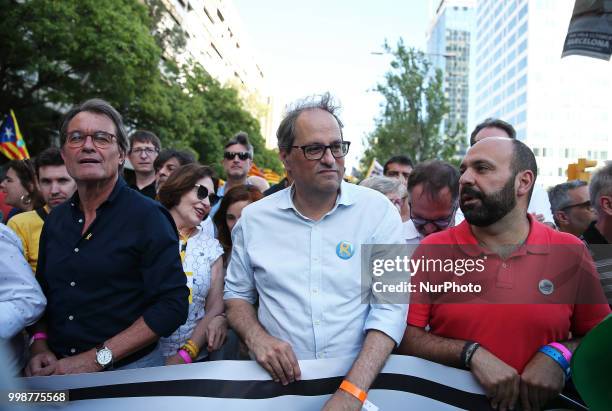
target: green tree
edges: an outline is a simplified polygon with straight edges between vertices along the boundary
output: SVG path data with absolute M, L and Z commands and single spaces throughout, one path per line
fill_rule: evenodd
M 457 149 L 459 138 L 459 129 L 449 132 L 444 130 L 443 122 L 449 110 L 443 90 L 442 72 L 438 69 L 433 70 L 431 63 L 426 59 L 424 53 L 405 46 L 401 37 L 394 50 L 385 41 L 384 48 L 386 53 L 392 56 L 391 69 L 386 73 L 384 82 L 378 84 L 375 90 L 382 94 L 384 101 L 381 106 L 381 112 L 376 121 L 376 128 L 366 139 L 366 150 L 361 160 L 362 169 L 366 169 L 374 158 L 382 162 L 394 155 L 402 154 L 408 155 L 415 163 L 430 159 L 438 159 L 452 161 Z
M 257 151 L 257 165 L 281 171 L 282 167 L 275 153 L 265 149 L 257 121 L 245 109 L 235 90 L 223 87 L 199 65 L 191 63 L 180 66 L 170 58 L 172 50 L 179 53 L 185 45 L 184 33 L 177 27 L 159 29 L 160 23 L 168 13 L 161 0 L 148 0 L 144 3 L 137 0 L 32 0 L 26 1 L 0 0 L 0 114 L 14 109 L 30 153 L 34 155 L 57 140 L 57 130 L 63 114 L 74 105 L 91 97 L 99 97 L 107 100 L 121 112 L 128 127 L 150 129 L 159 135 L 164 145 L 194 150 L 202 162 L 219 166 L 223 142 L 240 130 L 248 132 Z

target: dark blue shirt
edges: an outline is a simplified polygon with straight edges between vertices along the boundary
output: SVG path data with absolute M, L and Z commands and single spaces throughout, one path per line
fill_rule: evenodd
M 48 343 L 53 352 L 60 356 L 68 356 L 89 350 L 131 326 L 142 315 L 145 322 L 158 336 L 170 336 L 187 318 L 189 293 L 179 254 L 177 230 L 170 214 L 158 203 L 129 188 L 120 176 L 109 197 L 96 211 L 96 218 L 85 233 L 81 234 L 85 218 L 79 206 L 78 192 L 68 201 L 54 209 L 47 218 L 41 234 L 37 275 L 48 301 L 45 317 L 48 329 Z

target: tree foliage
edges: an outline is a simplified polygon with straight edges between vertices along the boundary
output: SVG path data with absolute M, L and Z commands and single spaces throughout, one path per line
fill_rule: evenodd
M 240 130 L 248 132 L 256 150 L 256 163 L 280 171 L 282 167 L 275 153 L 266 149 L 257 121 L 245 108 L 235 89 L 223 86 L 209 75 L 204 68 L 193 62 L 181 65 L 168 59 L 168 49 L 178 50 L 186 44 L 181 30 L 160 28 L 160 22 L 167 11 L 160 0 L 148 0 L 145 4 L 137 0 L 35 0 L 23 1 L 0 0 L 0 88 L 0 114 L 14 109 L 30 152 L 34 154 L 52 144 L 63 114 L 72 106 L 91 97 L 105 98 L 121 112 L 129 129 L 149 129 L 159 135 L 164 145 L 195 150 L 202 162 L 215 165 L 219 172 L 223 142 Z
M 382 162 L 395 155 L 403 154 L 408 156 L 415 162 L 436 159 L 451 161 L 457 149 L 459 138 L 459 131 L 455 131 L 450 134 L 443 129 L 443 121 L 449 110 L 443 90 L 442 72 L 438 69 L 434 70 L 424 53 L 405 46 L 401 38 L 393 50 L 388 43 L 384 44 L 385 52 L 392 56 L 391 69 L 386 73 L 384 82 L 378 84 L 375 90 L 382 94 L 384 98 L 379 116 L 376 120 L 376 128 L 366 139 L 367 148 L 361 161 L 362 168 L 366 169 L 374 158 Z

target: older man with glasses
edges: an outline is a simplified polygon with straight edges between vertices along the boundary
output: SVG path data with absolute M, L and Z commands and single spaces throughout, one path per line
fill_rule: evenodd
M 406 304 L 364 304 L 361 283 L 361 268 L 362 244 L 403 244 L 400 216 L 391 202 L 379 192 L 343 182 L 344 162 L 350 143 L 344 140 L 340 123 L 330 97 L 327 93 L 320 98 L 304 100 L 289 111 L 280 124 L 277 134 L 281 159 L 294 180 L 291 188 L 280 191 L 247 206 L 232 232 L 233 248 L 226 278 L 225 299 L 229 323 L 244 341 L 255 359 L 276 381 L 286 384 L 300 379 L 299 359 L 317 359 L 349 356 L 356 359 L 337 391 L 324 409 L 361 409 L 366 393 L 393 348 L 400 342 L 405 326 Z M 258 299 L 258 312 L 254 305 Z
M 162 365 L 163 359 L 158 344 L 159 337 L 171 335 L 187 318 L 189 292 L 177 247 L 178 235 L 172 218 L 162 205 L 131 190 L 120 176 L 127 149 L 127 139 L 120 114 L 105 101 L 93 98 L 68 112 L 59 131 L 64 140 L 61 153 L 68 172 L 76 182 L 77 191 L 71 199 L 56 207 L 46 220 L 41 234 L 37 276 L 49 303 L 43 319 L 34 326 L 32 356 L 27 369 L 27 375 L 71 374 Z
M 412 244 L 418 244 L 425 237 L 433 233 L 444 230 L 454 225 L 455 215 L 458 206 L 459 174 L 456 168 L 449 164 L 442 161 L 435 160 L 418 164 L 411 173 L 408 179 L 408 188 L 410 207 L 410 220 L 404 223 L 404 230 L 407 243 Z
M 588 184 L 584 181 L 578 180 L 573 180 L 555 186 L 548 190 L 548 195 L 555 224 L 560 231 L 569 233 L 578 237 L 582 235 L 592 222 L 596 220 L 597 216 L 589 198 Z

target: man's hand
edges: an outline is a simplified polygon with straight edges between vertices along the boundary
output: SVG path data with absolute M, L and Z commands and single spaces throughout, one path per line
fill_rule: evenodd
M 57 361 L 54 373 L 54 375 L 74 374 L 83 373 L 88 373 L 102 371 L 103 369 L 96 361 L 96 350 L 93 349 L 74 356 L 63 358 Z
M 483 347 L 481 346 L 475 351 L 471 361 L 471 368 L 474 375 L 479 382 L 484 388 L 488 397 L 491 399 L 491 404 L 492 408 L 502 411 L 509 409 L 514 409 L 516 403 L 519 395 L 520 379 L 519 375 L 515 369 L 506 364 Z
M 30 360 L 25 370 L 25 374 L 29 377 L 34 376 L 48 376 L 54 373 L 58 360 L 54 353 L 48 350 L 37 353 Z
M 551 399 L 558 395 L 563 389 L 565 381 L 563 370 L 553 359 L 538 351 L 526 366 L 521 376 L 520 391 L 521 403 L 525 411 L 538 410 L 543 406 Z
M 226 318 L 220 315 L 218 315 L 211 319 L 206 328 L 207 344 L 207 349 L 209 352 L 217 350 L 221 347 L 225 340 L 227 332 L 228 324 Z
M 256 360 L 271 376 L 275 382 L 281 382 L 284 386 L 301 378 L 301 371 L 297 359 L 290 344 L 265 333 L 259 333 L 254 339 L 248 342 L 248 347 L 255 355 Z
M 166 360 L 166 365 L 176 365 L 185 364 L 185 362 L 181 356 L 178 353 L 168 357 Z
M 543 214 L 537 213 L 531 213 L 532 215 L 538 222 L 543 223 L 545 222 L 545 216 Z
M 356 398 L 343 390 L 338 389 L 330 398 L 326 403 L 322 409 L 324 411 L 357 411 L 361 410 L 362 406 L 361 402 Z

